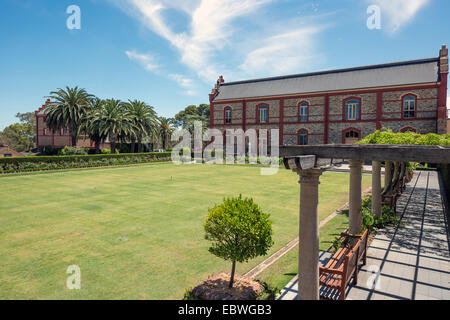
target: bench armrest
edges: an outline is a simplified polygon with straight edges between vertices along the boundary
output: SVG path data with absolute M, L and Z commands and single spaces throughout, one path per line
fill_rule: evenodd
M 329 268 L 321 267 L 319 267 L 319 273 L 320 275 L 324 273 L 327 273 L 341 275 L 341 276 L 343 275 L 343 271 L 341 270 Z
M 341 236 L 344 237 L 359 238 L 363 237 L 361 236 L 363 235 L 357 235 L 346 233 L 341 233 Z

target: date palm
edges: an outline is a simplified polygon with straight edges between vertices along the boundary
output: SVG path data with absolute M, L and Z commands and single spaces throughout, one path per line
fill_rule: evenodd
M 169 140 L 169 136 L 175 129 L 173 128 L 174 122 L 175 121 L 171 118 L 160 117 L 158 118 L 159 126 L 159 136 L 161 137 L 163 149 L 167 149 L 167 143 Z
M 113 99 L 107 99 L 102 105 L 92 116 L 92 126 L 96 131 L 97 129 L 100 136 L 104 137 L 108 136 L 110 140 L 112 153 L 116 153 L 116 144 L 118 140 L 121 140 L 134 134 L 136 129 L 131 117 L 121 101 Z
M 152 135 L 155 133 L 157 124 L 156 121 L 157 116 L 155 111 L 153 107 L 148 105 L 144 102 L 136 100 L 132 101 L 130 100 L 124 105 L 135 127 L 134 134 L 130 137 L 131 141 L 131 152 L 134 153 L 135 152 L 136 140 L 138 144 L 138 152 L 141 153 L 142 151 L 142 139 L 146 136 Z
M 49 97 L 52 101 L 45 110 L 47 127 L 55 131 L 61 128 L 66 128 L 69 130 L 69 134 L 72 140 L 72 145 L 76 146 L 82 122 L 90 108 L 90 99 L 94 97 L 87 93 L 85 89 L 81 89 L 77 87 L 71 88 L 67 86 L 66 89 L 57 88 L 59 90 L 50 92 L 50 96 Z
M 91 108 L 87 113 L 82 125 L 82 132 L 88 135 L 93 142 L 94 140 L 95 146 L 95 153 L 98 154 L 100 153 L 100 147 L 101 143 L 105 141 L 107 137 L 106 135 L 102 135 L 100 131 L 100 126 L 98 121 L 95 121 L 96 117 L 95 116 L 97 113 L 101 112 L 104 105 L 105 101 L 96 97 L 90 100 Z

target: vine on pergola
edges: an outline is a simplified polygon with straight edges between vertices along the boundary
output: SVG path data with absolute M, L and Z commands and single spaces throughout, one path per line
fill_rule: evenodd
M 358 144 L 372 144 L 395 145 L 419 145 L 450 146 L 450 134 L 446 134 L 440 135 L 433 133 L 426 134 L 426 135 L 413 132 L 395 133 L 391 130 L 382 129 L 384 130 L 378 130 L 358 142 Z M 385 186 L 382 192 L 383 195 L 391 193 L 396 189 L 398 185 L 406 175 L 408 171 L 410 172 L 414 170 L 414 164 L 407 162 L 398 162 L 386 161 L 385 166 Z

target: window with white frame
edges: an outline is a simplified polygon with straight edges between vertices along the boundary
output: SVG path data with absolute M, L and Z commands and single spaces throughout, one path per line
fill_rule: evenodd
M 268 107 L 264 105 L 262 106 L 260 106 L 259 109 L 258 114 L 259 112 L 258 118 L 260 123 L 266 123 L 268 120 Z
M 232 122 L 232 111 L 231 107 L 226 107 L 225 110 L 225 124 L 231 124 Z
M 358 100 L 350 100 L 346 102 L 345 117 L 346 120 L 358 120 L 359 118 L 359 114 L 360 104 Z
M 403 117 L 406 118 L 415 118 L 416 102 L 416 97 L 415 97 L 411 95 L 409 96 L 404 97 L 403 102 Z
M 299 109 L 300 121 L 303 122 L 307 122 L 308 120 L 308 110 L 309 106 L 307 102 L 304 102 L 300 104 L 300 111 Z

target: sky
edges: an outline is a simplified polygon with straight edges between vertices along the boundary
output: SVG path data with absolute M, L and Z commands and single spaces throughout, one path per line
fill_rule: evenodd
M 51 91 L 68 86 L 78 86 L 101 98 L 142 100 L 155 107 L 159 115 L 171 117 L 190 104 L 209 103 L 208 96 L 220 74 L 228 81 L 232 81 L 424 58 L 437 57 L 442 44 L 450 45 L 450 20 L 448 16 L 450 5 L 448 0 L 327 0 L 317 1 L 289 0 L 31 0 L 0 0 L 0 130 L 17 121 L 15 113 L 35 111 L 42 105 Z M 71 5 L 78 6 L 80 15 L 78 20 L 73 10 L 68 10 Z M 372 18 L 375 11 L 371 8 L 379 9 L 379 20 Z

